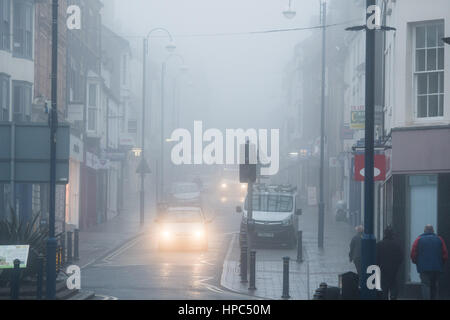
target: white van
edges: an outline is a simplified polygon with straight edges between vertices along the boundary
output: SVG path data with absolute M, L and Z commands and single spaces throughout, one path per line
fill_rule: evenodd
M 296 187 L 280 185 L 273 185 L 255 184 L 253 191 L 253 225 L 252 240 L 257 243 L 278 244 L 287 244 L 290 248 L 294 248 L 297 244 L 298 222 L 298 216 L 301 215 L 301 209 L 297 208 L 297 191 Z M 237 207 L 237 212 L 242 212 L 241 230 L 247 230 L 247 225 L 248 195 L 246 196 L 244 208 Z

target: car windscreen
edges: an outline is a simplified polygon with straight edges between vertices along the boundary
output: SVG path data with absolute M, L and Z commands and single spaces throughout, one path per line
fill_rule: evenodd
M 253 196 L 253 211 L 272 212 L 291 212 L 293 208 L 293 196 L 270 194 L 259 194 L 255 193 Z M 245 210 L 248 210 L 248 196 L 245 201 Z
M 172 192 L 176 194 L 177 193 L 194 193 L 199 191 L 198 186 L 195 184 L 178 184 L 173 186 L 173 190 Z
M 169 211 L 162 217 L 162 221 L 164 222 L 177 223 L 188 223 L 201 222 L 203 221 L 202 216 L 200 212 L 182 211 Z

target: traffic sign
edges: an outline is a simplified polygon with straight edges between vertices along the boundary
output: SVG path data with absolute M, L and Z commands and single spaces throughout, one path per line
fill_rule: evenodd
M 141 174 L 149 174 L 151 173 L 151 169 L 150 169 L 146 160 L 144 159 L 146 158 L 142 158 L 136 170 L 136 173 Z

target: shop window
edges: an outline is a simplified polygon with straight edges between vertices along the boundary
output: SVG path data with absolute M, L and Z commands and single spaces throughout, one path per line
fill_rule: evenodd
M 429 224 L 433 225 L 436 231 L 438 227 L 437 222 L 437 175 L 412 175 L 408 177 L 409 181 L 409 233 L 410 242 L 409 253 L 415 240 L 415 239 L 424 232 L 424 227 Z M 410 260 L 409 264 L 410 270 L 409 275 L 409 280 L 412 282 L 420 282 L 420 278 L 415 266 Z

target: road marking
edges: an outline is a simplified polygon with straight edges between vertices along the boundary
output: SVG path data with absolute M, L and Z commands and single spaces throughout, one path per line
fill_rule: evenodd
M 103 295 L 99 294 L 95 294 L 96 297 L 100 297 L 104 299 L 101 300 L 120 300 L 116 297 Z
M 121 247 L 103 259 L 101 259 L 105 262 L 109 262 L 115 257 L 119 255 L 125 251 L 129 249 L 135 245 L 142 240 L 141 236 L 138 236 L 137 238 L 126 244 Z
M 220 293 L 221 294 L 226 292 L 224 291 L 218 287 L 208 283 L 203 283 L 205 282 L 214 279 L 214 277 L 208 277 L 197 281 L 200 285 L 201 286 L 205 287 L 208 290 L 212 291 L 216 293 Z
M 231 243 L 229 247 L 228 248 L 227 253 L 225 259 L 225 261 L 228 261 L 231 254 L 232 249 L 234 246 L 234 244 L 236 240 L 237 236 L 238 233 L 233 233 Z

